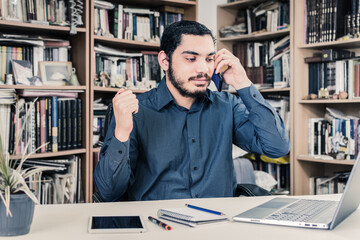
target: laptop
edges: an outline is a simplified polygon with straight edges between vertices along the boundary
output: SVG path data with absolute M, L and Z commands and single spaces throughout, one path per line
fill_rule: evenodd
M 360 154 L 359 154 L 352 169 L 343 194 L 340 201 L 314 200 L 308 199 L 291 198 L 277 197 L 265 203 L 237 215 L 233 217 L 233 221 L 276 225 L 323 229 L 333 229 L 359 207 L 360 199 L 360 189 L 357 185 L 360 181 L 360 169 L 359 162 Z

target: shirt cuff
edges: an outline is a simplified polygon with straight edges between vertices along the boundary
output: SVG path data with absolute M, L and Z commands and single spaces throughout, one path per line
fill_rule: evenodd
M 127 142 L 122 142 L 117 139 L 116 137 L 112 137 L 110 144 L 109 144 L 107 153 L 109 154 L 114 163 L 119 164 L 123 158 L 124 159 L 126 155 L 127 157 L 129 154 L 129 140 L 125 141 Z
M 253 108 L 260 105 L 264 105 L 265 104 L 265 100 L 258 90 L 257 89 L 252 83 L 249 87 L 244 88 L 237 90 L 237 92 L 239 96 L 242 100 L 249 111 Z

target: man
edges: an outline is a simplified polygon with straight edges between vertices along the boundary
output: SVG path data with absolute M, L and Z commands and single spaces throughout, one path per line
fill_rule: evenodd
M 232 142 L 246 151 L 259 153 L 272 157 L 281 157 L 289 152 L 289 140 L 281 118 L 259 93 L 248 78 L 238 59 L 225 49 L 215 52 L 215 41 L 210 30 L 203 25 L 192 21 L 182 21 L 171 25 L 163 32 L 158 60 L 166 75 L 157 88 L 136 97 L 130 90 L 120 89 L 113 99 L 114 116 L 110 124 L 105 141 L 100 153 L 100 160 L 94 173 L 96 186 L 104 201 L 115 201 L 126 193 L 129 200 L 146 200 L 209 197 L 232 197 L 236 186 L 236 182 L 232 157 Z M 230 67 L 223 75 L 225 82 L 237 89 L 238 96 L 225 92 L 212 92 L 208 88 L 214 68 L 217 74 L 224 65 Z

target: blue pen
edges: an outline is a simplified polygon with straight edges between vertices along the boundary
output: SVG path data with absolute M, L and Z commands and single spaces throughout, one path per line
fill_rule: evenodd
M 203 208 L 188 204 L 185 204 L 187 207 L 202 211 L 218 215 L 225 215 L 224 213 L 208 209 Z

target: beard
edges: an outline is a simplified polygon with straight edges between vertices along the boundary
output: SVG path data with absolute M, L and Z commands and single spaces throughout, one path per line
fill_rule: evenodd
M 175 76 L 174 71 L 172 67 L 172 65 L 170 62 L 168 71 L 169 77 L 169 79 L 172 84 L 178 91 L 183 97 L 188 97 L 196 99 L 198 99 L 204 96 L 206 92 L 206 89 L 207 88 L 198 90 L 190 91 L 184 87 L 185 81 L 181 81 L 180 79 Z M 205 77 L 208 83 L 209 86 L 211 79 L 208 74 L 204 73 L 206 74 L 199 74 L 196 76 L 191 77 L 187 80 L 190 81 L 195 80 L 200 78 L 204 78 Z

